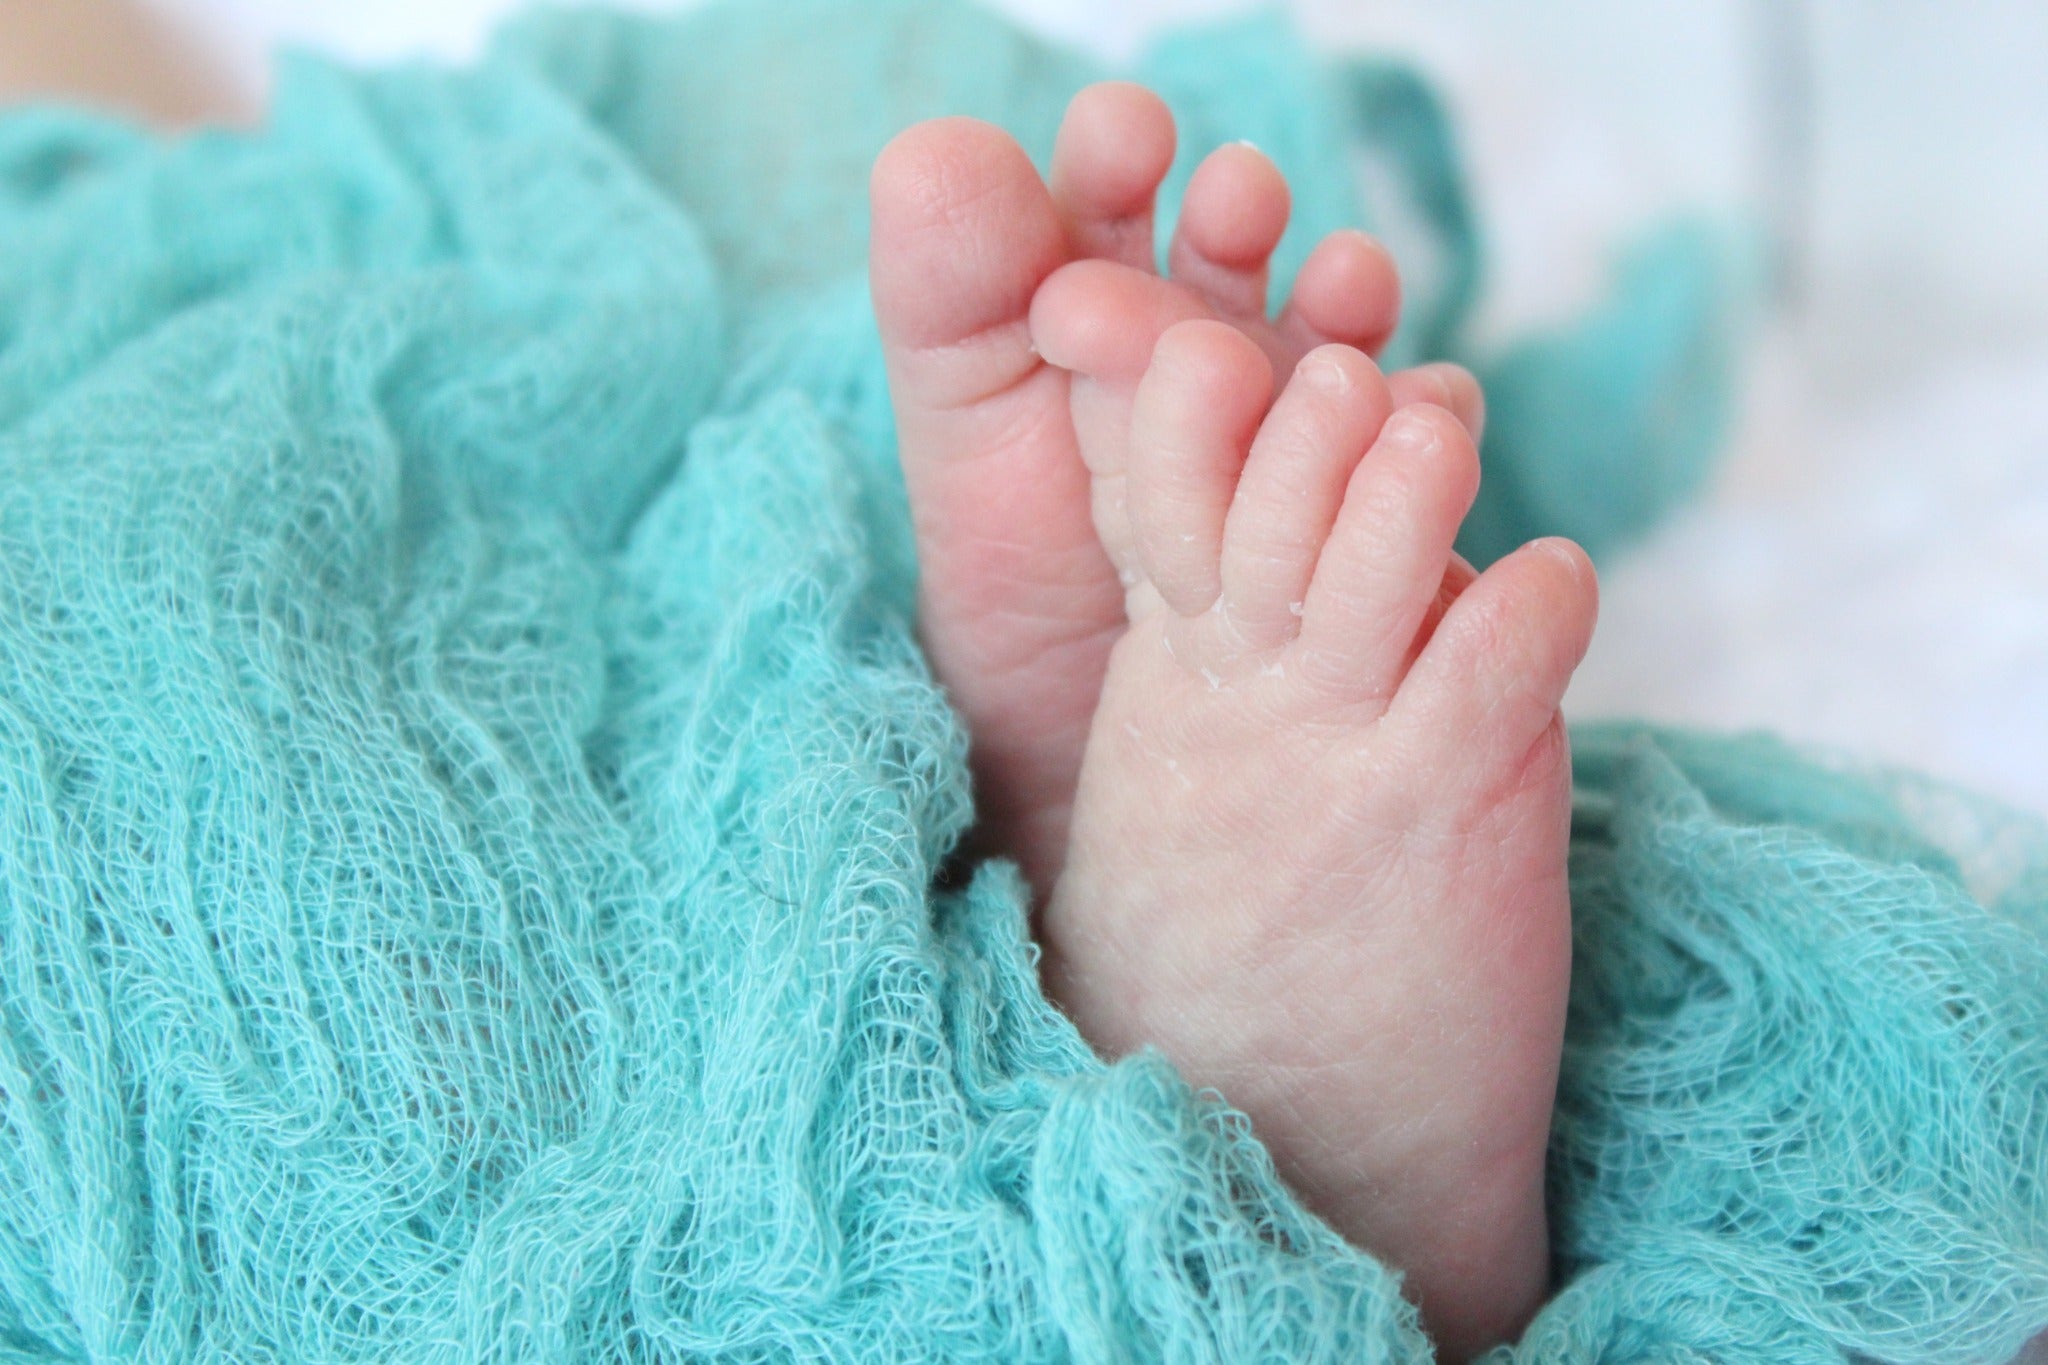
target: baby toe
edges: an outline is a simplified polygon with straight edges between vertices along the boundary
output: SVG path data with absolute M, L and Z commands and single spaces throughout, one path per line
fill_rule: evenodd
M 1598 607 L 1597 577 L 1584 551 L 1570 540 L 1551 538 L 1529 543 L 1487 569 L 1450 606 L 1401 685 L 1387 716 L 1398 725 L 1418 731 L 1418 742 L 1429 751 L 1461 754 L 1456 767 L 1490 791 L 1488 778 L 1511 779 L 1523 760 L 1553 729 L 1567 685 L 1589 646 Z
M 1176 137 L 1173 117 L 1160 97 L 1144 87 L 1130 82 L 1101 82 L 1083 89 L 1070 103 L 1055 142 L 1050 179 L 1051 192 L 1075 256 L 1103 259 L 1150 272 L 1156 263 L 1154 211 L 1157 191 L 1173 160 Z
M 1224 316 L 1242 320 L 1265 320 L 1270 257 L 1285 230 L 1292 200 L 1284 177 L 1271 160 L 1247 143 L 1235 143 L 1216 149 L 1199 165 L 1189 183 L 1168 254 L 1172 278 L 1197 292 Z
M 1478 456 L 1468 433 L 1449 411 L 1422 404 L 1394 411 L 1352 474 L 1335 525 L 1308 590 L 1300 649 L 1304 675 L 1348 700 L 1385 702 L 1400 685 L 1449 580 L 1455 535 L 1478 490 Z
M 1449 362 L 1435 362 L 1396 372 L 1387 378 L 1396 408 L 1426 403 L 1448 410 L 1460 421 L 1475 442 L 1482 440 L 1485 420 L 1485 403 L 1482 389 L 1477 379 L 1463 367 Z
M 1271 400 L 1272 372 L 1261 349 L 1235 327 L 1213 319 L 1180 322 L 1163 334 L 1133 401 L 1128 467 L 1127 508 L 1143 572 L 1168 606 L 1184 616 L 1200 615 L 1214 604 L 1221 590 L 1219 556 L 1225 522 L 1245 453 Z
M 1226 618 L 1246 645 L 1263 649 L 1287 643 L 1299 632 L 1309 584 L 1358 459 L 1388 416 L 1390 403 L 1382 376 L 1370 358 L 1354 348 L 1331 344 L 1305 355 L 1255 437 L 1227 519 L 1221 571 Z
M 1296 276 L 1292 294 L 1278 324 L 1283 338 L 1301 352 L 1327 342 L 1341 342 L 1377 356 L 1398 325 L 1401 303 L 1400 281 L 1391 254 L 1371 236 L 1352 228 L 1328 234 L 1313 250 Z
M 1150 363 L 1160 337 L 1174 324 L 1207 315 L 1198 297 L 1149 272 L 1103 260 L 1088 259 L 1068 263 L 1048 276 L 1032 298 L 1029 319 L 1031 340 L 1039 355 L 1051 365 L 1094 379 L 1135 384 Z

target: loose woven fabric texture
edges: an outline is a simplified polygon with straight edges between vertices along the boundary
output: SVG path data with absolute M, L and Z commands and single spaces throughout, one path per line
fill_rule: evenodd
M 0 1361 L 1425 1361 L 1432 1353 L 1394 1273 L 1301 1209 L 1240 1117 L 1149 1053 L 1106 1065 L 1040 995 L 1021 879 L 996 861 L 959 886 L 934 876 L 972 818 L 963 735 L 913 644 L 913 556 L 862 264 L 867 164 L 893 130 L 942 111 L 996 118 L 1038 156 L 1092 64 L 940 0 L 777 0 L 647 20 L 580 10 L 523 20 L 476 69 L 360 73 L 290 62 L 262 131 L 165 137 L 74 111 L 0 119 Z M 1511 1355 L 1522 1362 L 1997 1361 L 2048 1322 L 2048 835 L 2027 819 L 1932 785 L 1803 758 L 1769 742 L 1614 727 L 1579 732 L 1572 871 L 1577 959 L 1550 1171 L 1558 1291 Z M 1421 264 L 1403 356 L 1458 355 L 1497 381 L 1478 555 L 1540 529 L 1612 543 L 1691 488 L 1720 427 L 1727 337 L 1709 251 L 1684 231 L 1654 240 L 1582 325 L 1486 354 L 1465 344 L 1478 258 L 1448 136 L 1425 85 L 1396 67 L 1315 60 L 1279 24 L 1259 19 L 1170 39 L 1132 72 L 1169 96 L 1184 131 L 1169 207 L 1201 152 L 1242 136 L 1273 153 L 1297 189 L 1282 278 L 1325 229 L 1377 217 L 1412 225 Z M 1360 203 L 1358 160 L 1379 158 L 1407 203 Z

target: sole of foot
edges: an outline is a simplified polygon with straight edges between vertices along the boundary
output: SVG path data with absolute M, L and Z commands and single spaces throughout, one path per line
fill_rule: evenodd
M 1152 1044 L 1246 1112 L 1292 1185 L 1341 1231 L 1402 1269 L 1448 1359 L 1511 1337 L 1539 1302 L 1547 1281 L 1544 1160 L 1569 981 L 1569 753 L 1558 705 L 1590 638 L 1598 600 L 1591 564 L 1569 541 L 1537 541 L 1477 575 L 1451 549 L 1480 477 L 1470 430 L 1449 410 L 1423 403 L 1399 409 L 1373 362 L 1351 346 L 1320 345 L 1293 367 L 1279 393 L 1266 351 L 1232 325 L 1198 318 L 1168 328 L 1134 386 L 1119 497 L 1097 500 L 1098 530 L 1124 575 L 1129 626 L 1111 655 L 1081 773 L 1068 860 L 1041 925 L 1048 987 L 1094 1042 L 1113 1054 Z M 1053 363 L 1086 363 L 1049 328 L 1041 343 Z M 1112 316 L 1120 298 L 1107 289 L 1095 306 Z
M 968 119 L 921 124 L 896 140 L 875 166 L 872 272 L 921 558 L 920 627 L 928 653 L 972 733 L 981 849 L 1016 856 L 1041 894 L 1047 989 L 1105 1052 L 1154 1045 L 1248 1113 L 1289 1179 L 1339 1229 L 1402 1268 L 1449 1358 L 1507 1336 L 1532 1308 L 1545 1280 L 1542 1162 L 1570 962 L 1564 867 L 1570 767 L 1556 705 L 1593 624 L 1594 578 L 1576 546 L 1539 542 L 1478 576 L 1449 547 L 1476 487 L 1481 400 L 1468 374 L 1443 364 L 1383 377 L 1371 359 L 1398 319 L 1399 287 L 1386 253 L 1362 233 L 1334 233 L 1313 251 L 1278 316 L 1268 314 L 1269 257 L 1288 219 L 1286 183 L 1252 147 L 1218 148 L 1192 178 L 1163 274 L 1154 267 L 1154 198 L 1174 151 L 1172 119 L 1148 91 L 1114 83 L 1082 92 L 1062 127 L 1048 184 L 1006 134 Z
M 1098 337 L 1138 367 L 1170 323 L 1202 315 L 1234 319 L 1282 366 L 1333 340 L 1376 354 L 1399 316 L 1399 286 L 1389 255 L 1363 232 L 1338 232 L 1317 246 L 1278 319 L 1263 316 L 1266 263 L 1289 212 L 1286 184 L 1267 159 L 1243 144 L 1218 149 L 1192 179 L 1164 277 L 1155 272 L 1155 198 L 1175 154 L 1176 128 L 1163 102 L 1140 86 L 1110 81 L 1076 96 L 1057 136 L 1049 184 L 1002 129 L 963 117 L 920 123 L 893 140 L 873 167 L 870 281 L 884 344 L 921 565 L 919 616 L 924 647 L 970 733 L 979 819 L 973 852 L 1013 856 L 1043 898 L 1061 870 L 1081 758 L 1111 648 L 1125 627 L 1122 584 L 1094 529 L 1090 505 L 1105 484 L 1089 468 L 1115 465 L 1127 403 L 1043 359 L 1032 343 L 1032 303 L 1058 274 L 1057 297 L 1086 297 L 1089 271 L 1109 271 L 1153 308 L 1150 337 L 1121 329 Z M 1393 377 L 1395 402 L 1443 402 L 1476 430 L 1481 416 L 1477 385 L 1455 365 L 1428 365 Z

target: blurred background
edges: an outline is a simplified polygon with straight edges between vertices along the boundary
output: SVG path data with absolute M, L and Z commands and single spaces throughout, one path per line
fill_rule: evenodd
M 1737 436 L 1707 495 L 1643 544 L 1607 562 L 1602 631 L 1567 705 L 1577 717 L 1626 714 L 1723 727 L 1758 727 L 1951 778 L 2048 814 L 2048 232 L 2048 6 L 2037 0 L 1979 0 L 1965 7 L 1886 0 L 1697 0 L 1679 7 L 1619 0 L 1295 0 L 1285 7 L 1328 46 L 1407 55 L 1438 82 L 1456 113 L 1492 255 L 1485 322 L 1504 334 L 1571 314 L 1598 290 L 1611 249 L 1635 229 L 1679 209 L 1701 210 L 1756 234 L 1766 276 Z M 0 0 L 0 92 L 68 91 L 180 121 L 259 118 L 272 48 L 292 43 L 359 60 L 469 55 L 513 0 Z M 1222 0 L 995 0 L 1021 22 L 1112 57 L 1132 53 L 1158 28 L 1242 9 Z

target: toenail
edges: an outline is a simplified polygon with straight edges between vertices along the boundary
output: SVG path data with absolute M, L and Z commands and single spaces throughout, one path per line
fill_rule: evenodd
M 1346 393 L 1352 388 L 1353 382 L 1348 370 L 1333 357 L 1318 351 L 1309 353 L 1298 366 L 1298 373 L 1302 379 L 1320 391 L 1338 395 Z
M 1421 454 L 1435 449 L 1441 442 L 1434 423 L 1426 417 L 1408 409 L 1396 413 L 1388 420 L 1381 439 L 1389 448 L 1410 453 Z
M 1569 568 L 1574 578 L 1581 576 L 1584 553 L 1573 541 L 1563 537 L 1550 536 L 1531 542 L 1533 546 Z

